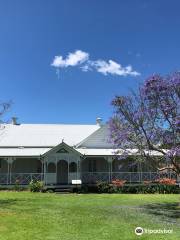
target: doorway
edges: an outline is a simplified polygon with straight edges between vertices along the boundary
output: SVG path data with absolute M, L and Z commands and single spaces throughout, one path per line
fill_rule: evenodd
M 68 163 L 64 160 L 60 160 L 57 165 L 57 184 L 68 184 Z

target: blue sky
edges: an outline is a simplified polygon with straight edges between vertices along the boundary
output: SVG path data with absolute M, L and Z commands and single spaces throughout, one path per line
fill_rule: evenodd
M 13 100 L 13 104 L 5 119 L 16 115 L 21 123 L 94 123 L 96 118 L 100 115 L 106 122 L 111 115 L 113 110 L 110 103 L 115 94 L 126 95 L 132 89 L 137 89 L 138 85 L 151 74 L 156 73 L 166 74 L 179 69 L 180 44 L 180 18 L 179 13 L 180 1 L 176 0 L 96 0 L 48 0 L 44 1 L 38 0 L 0 0 L 0 66 L 1 101 Z M 76 50 L 86 54 L 86 59 L 82 56 L 81 60 L 74 59 L 73 65 L 70 57 L 76 57 Z M 59 56 L 59 65 L 52 66 L 55 56 Z M 133 69 L 126 70 L 130 64 Z M 88 71 L 83 71 L 82 67 L 88 69 Z M 133 71 L 140 74 L 132 74 Z

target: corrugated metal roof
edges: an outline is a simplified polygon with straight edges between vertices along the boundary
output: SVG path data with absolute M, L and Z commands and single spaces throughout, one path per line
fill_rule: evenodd
M 113 144 L 109 141 L 110 132 L 108 128 L 108 125 L 104 125 L 96 131 L 94 132 L 80 143 L 79 145 L 78 143 L 78 147 L 83 148 L 102 148 L 107 149 L 107 148 L 111 149 L 113 148 Z
M 22 124 L 18 125 L 7 124 L 1 125 L 0 134 L 0 147 L 6 146 L 7 147 L 19 146 L 38 147 L 52 147 L 57 145 L 62 142 L 62 140 L 71 146 L 77 145 L 77 144 L 97 130 L 100 127 L 97 125 L 81 125 L 59 124 Z
M 28 156 L 32 157 L 33 156 L 39 156 L 44 154 L 53 148 L 28 148 L 30 147 L 22 148 L 15 147 L 13 148 L 0 148 L 0 156 L 3 157 L 9 157 L 13 156 L 16 157 L 20 157 L 24 156 L 24 157 Z M 115 149 L 86 149 L 80 148 L 76 150 L 83 155 L 92 156 L 111 156 L 115 155 Z M 152 151 L 148 154 L 156 156 L 162 156 L 162 154 L 158 152 L 154 151 Z M 137 150 L 135 149 L 133 149 L 128 151 L 129 153 L 129 155 L 135 155 L 137 154 Z M 123 150 L 119 150 L 118 155 L 121 155 L 123 152 Z
M 0 156 L 3 157 L 13 157 L 11 156 L 18 157 L 24 157 L 28 156 L 30 157 L 34 156 L 38 156 L 42 155 L 51 149 L 52 148 L 0 148 Z
M 96 156 L 105 156 L 114 155 L 114 149 L 88 149 L 80 148 L 75 150 L 79 151 L 81 154 L 85 155 Z
M 79 151 L 79 152 L 84 155 L 95 156 L 108 156 L 115 155 L 116 153 L 117 150 L 118 152 L 117 156 L 118 155 L 122 155 L 124 151 L 125 150 L 118 149 L 120 150 L 116 149 L 90 149 L 80 148 L 75 150 Z M 156 156 L 162 156 L 162 154 L 156 151 L 150 151 L 146 153 L 149 153 L 149 155 Z M 128 155 L 136 155 L 138 151 L 139 150 L 133 149 L 129 149 L 128 151 Z
M 59 144 L 63 141 L 70 146 L 79 146 L 75 149 L 84 155 L 95 156 L 107 156 L 114 155 L 115 151 L 110 143 L 108 143 L 108 130 L 107 126 L 100 127 L 97 125 L 79 125 L 57 124 L 23 124 L 19 125 L 5 124 L 0 126 L 0 157 L 11 156 L 38 156 L 42 155 L 47 152 L 51 149 Z M 128 155 L 133 155 L 137 153 L 137 149 L 131 149 Z M 151 151 L 150 155 L 155 155 L 160 156 L 161 154 L 155 151 Z M 123 150 L 120 150 L 119 154 L 122 154 Z

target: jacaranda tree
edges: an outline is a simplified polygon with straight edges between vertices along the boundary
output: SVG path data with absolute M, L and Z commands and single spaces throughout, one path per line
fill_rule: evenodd
M 133 148 L 138 154 L 147 161 L 152 160 L 152 152 L 163 156 L 166 164 L 159 170 L 166 169 L 170 169 L 174 171 L 178 174 L 180 174 L 180 73 L 174 73 L 165 77 L 158 75 L 154 75 L 146 80 L 142 86 L 140 86 L 137 93 L 130 93 L 129 96 L 117 96 L 113 99 L 112 104 L 114 108 L 114 116 L 109 120 L 110 135 L 110 139 L 113 143 L 116 149 L 121 149 L 123 151 L 122 157 L 126 157 Z
M 3 119 L 2 119 L 4 115 L 8 110 L 10 107 L 12 103 L 10 102 L 1 102 L 0 100 L 0 124 L 3 123 Z

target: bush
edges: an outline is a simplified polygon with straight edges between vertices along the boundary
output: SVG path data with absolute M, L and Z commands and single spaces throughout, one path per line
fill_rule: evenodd
M 47 189 L 43 188 L 42 192 L 50 193 L 54 193 L 55 192 L 54 189 Z
M 119 187 L 123 187 L 126 182 L 126 180 L 123 180 L 117 179 L 112 181 L 113 186 Z
M 21 181 L 17 180 L 16 179 L 15 184 L 13 187 L 13 190 L 16 191 L 22 191 L 24 189 L 20 186 L 20 182 Z
M 78 188 L 78 193 L 88 193 L 89 192 L 88 185 L 84 184 L 83 184 L 79 190 Z
M 112 186 L 109 186 L 111 185 L 106 182 L 100 181 L 101 182 L 97 182 L 97 188 L 99 193 L 109 193 L 113 192 L 113 190 Z
M 114 184 L 110 184 L 106 182 L 98 182 L 97 184 L 98 192 L 101 193 L 123 193 L 142 194 L 154 194 L 156 193 L 161 194 L 180 193 L 180 189 L 177 185 L 169 184 L 164 184 L 163 180 L 159 183 L 153 183 L 149 182 L 145 184 L 139 185 L 124 185 L 125 182 L 119 180 L 115 182 L 113 181 L 112 183 Z
M 44 190 L 44 183 L 42 181 L 38 181 L 32 180 L 29 185 L 29 188 L 31 192 L 43 192 Z
M 98 187 L 99 186 L 95 185 L 81 184 L 83 185 L 79 188 L 76 188 L 72 191 L 74 192 L 81 193 L 85 193 L 83 194 L 88 193 L 98 193 L 99 191 L 98 192 Z
M 156 194 L 154 193 L 163 194 L 176 193 L 180 193 L 180 188 L 178 186 L 174 185 L 170 185 L 154 184 L 150 184 L 148 185 L 138 185 L 124 186 L 122 189 L 122 193 L 128 193 L 145 194 Z
M 154 194 L 156 193 L 161 194 L 180 193 L 180 187 L 176 184 L 176 180 L 175 179 L 161 178 L 163 179 L 158 179 L 153 182 L 151 181 L 144 181 L 143 184 L 125 185 L 126 181 L 125 180 L 121 180 L 119 179 L 113 180 L 111 184 L 104 181 L 100 181 L 95 185 L 86 185 L 86 184 L 81 186 L 81 189 L 78 190 L 79 193 L 119 193 L 146 194 Z
M 148 181 L 144 182 L 144 183 L 151 188 L 154 189 L 154 192 L 159 193 L 178 193 L 179 189 L 178 191 L 178 186 L 176 185 L 176 181 L 175 179 L 165 178 L 159 178 L 161 179 L 157 179 L 154 181 L 155 184 L 152 183 L 154 182 L 147 182 Z
M 98 192 L 101 193 L 121 193 L 124 185 L 124 181 L 116 180 L 115 182 L 114 180 L 112 184 L 110 184 L 106 182 L 98 182 L 97 184 Z
M 166 178 L 163 178 L 155 180 L 156 183 L 163 185 L 176 185 L 176 180 L 174 179 Z
M 159 194 L 160 193 L 178 193 L 179 191 L 178 186 L 174 185 L 159 184 L 157 186 Z

